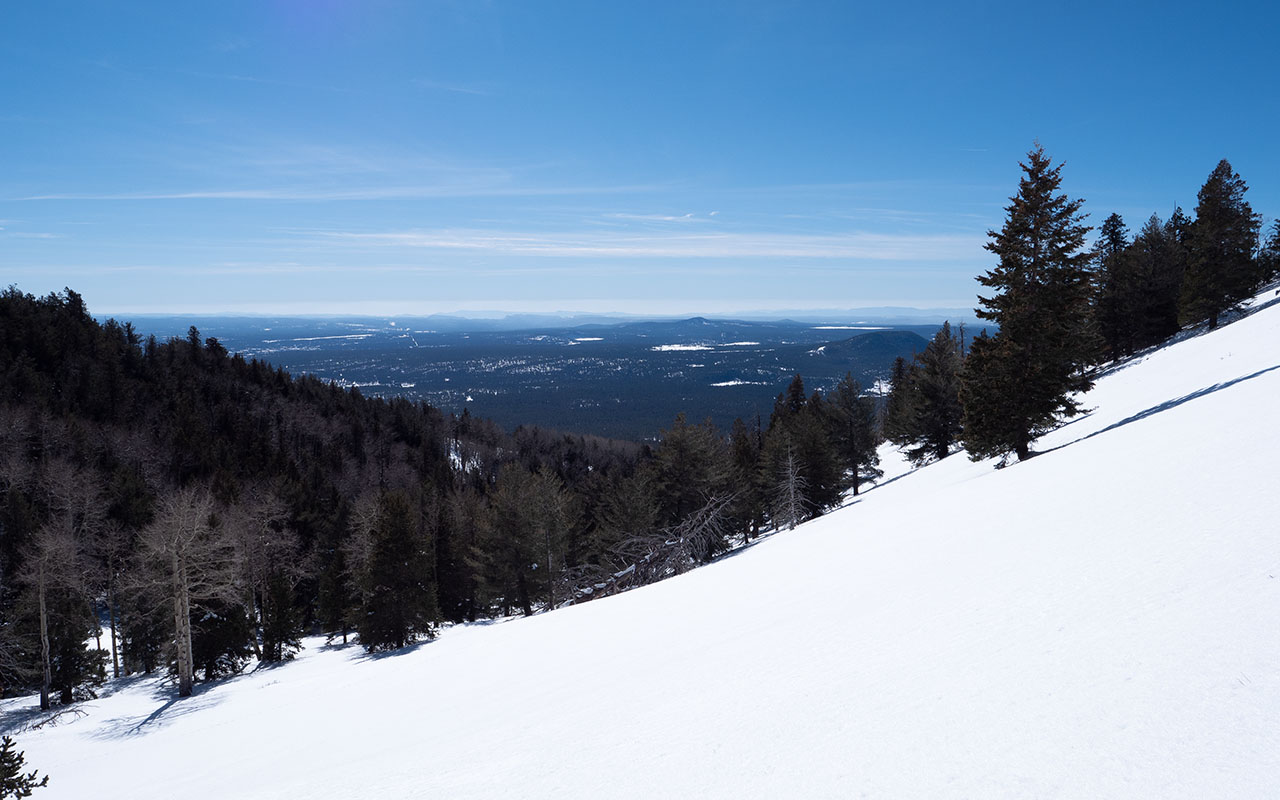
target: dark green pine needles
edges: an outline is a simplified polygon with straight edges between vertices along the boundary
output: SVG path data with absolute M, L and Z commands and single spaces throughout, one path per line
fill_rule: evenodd
M 1089 252 L 1083 247 L 1089 227 L 1083 224 L 1082 201 L 1059 193 L 1061 165 L 1054 167 L 1038 143 L 1021 166 L 1025 173 L 1007 211 L 1008 217 L 1001 231 L 990 231 L 986 248 L 999 258 L 997 266 L 977 280 L 996 292 L 989 297 L 980 296 L 979 318 L 995 323 L 999 329 L 993 336 L 981 335 L 972 344 L 961 389 L 964 406 L 964 445 L 974 459 L 1014 452 L 1020 460 L 1030 456 L 1030 443 L 1055 425 L 1060 417 L 1077 414 L 1080 404 L 1072 396 L 1093 386 L 1087 368 L 1099 351 L 1099 343 L 1091 322 Z

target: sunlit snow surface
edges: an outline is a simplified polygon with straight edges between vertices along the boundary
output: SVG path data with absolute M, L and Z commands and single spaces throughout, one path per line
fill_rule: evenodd
M 453 628 L 432 643 L 389 657 L 368 658 L 356 647 L 326 649 L 314 638 L 296 663 L 207 686 L 183 702 L 156 679 L 131 679 L 85 707 L 87 717 L 17 735 L 30 765 L 53 776 L 41 798 L 662 798 L 876 797 L 1259 798 L 1280 796 L 1280 427 L 1280 305 L 1207 335 L 1192 337 L 1105 377 L 1085 400 L 1095 411 L 1038 442 L 1039 458 L 1001 470 L 957 456 L 911 473 L 895 461 L 884 481 L 846 508 L 675 580 L 532 619 Z M 33 697 L 1 705 L 6 729 L 30 717 Z

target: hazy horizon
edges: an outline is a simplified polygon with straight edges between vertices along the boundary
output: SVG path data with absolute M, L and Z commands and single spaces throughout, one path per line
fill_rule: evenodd
M 97 308 L 87 302 L 90 313 L 97 317 L 119 317 L 130 315 L 135 317 L 266 318 L 270 317 L 331 319 L 340 318 L 375 318 L 379 319 L 445 317 L 467 319 L 498 319 L 514 317 L 653 319 L 680 319 L 694 317 L 761 319 L 774 320 L 796 315 L 807 316 L 886 315 L 899 314 L 907 317 L 928 316 L 952 312 L 972 316 L 973 308 L 961 306 L 927 306 L 889 305 L 837 307 L 759 308 L 726 307 L 722 309 L 692 308 L 673 310 L 622 310 L 606 308 L 599 310 L 560 308 L 455 308 L 432 311 L 414 310 L 391 304 L 363 304 L 345 308 L 336 306 L 327 308 L 275 306 L 268 308 L 217 309 L 196 307 L 187 309 Z

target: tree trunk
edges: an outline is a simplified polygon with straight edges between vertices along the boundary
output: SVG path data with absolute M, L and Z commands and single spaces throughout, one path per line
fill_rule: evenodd
M 40 696 L 40 708 L 48 711 L 51 707 L 50 696 L 51 682 L 51 659 L 48 629 L 46 594 L 46 587 L 42 568 L 39 579 L 38 596 L 43 673 Z
M 110 640 L 112 653 L 113 669 L 113 677 L 118 679 L 120 676 L 120 666 L 118 653 L 119 649 L 117 637 L 116 610 L 116 601 L 114 587 L 114 576 L 108 586 L 108 599 L 107 597 L 110 626 Z
M 188 697 L 193 693 L 194 671 L 190 624 L 190 612 L 188 592 L 185 576 L 179 558 L 175 555 L 172 560 L 172 582 L 175 634 L 174 638 L 175 658 L 178 675 L 178 697 Z
M 1031 457 L 1029 446 L 1029 442 L 1025 440 L 1019 440 L 1015 445 L 1015 453 L 1019 461 L 1024 461 Z
M 526 578 L 522 569 L 518 574 L 518 590 L 519 598 L 523 614 L 527 617 L 532 615 L 532 611 L 529 593 Z
M 250 585 L 246 598 L 247 602 L 246 609 L 249 619 L 251 630 L 250 643 L 255 656 L 260 663 L 263 659 L 263 651 L 260 645 L 263 613 L 257 600 L 257 591 Z
M 545 538 L 546 542 L 546 566 L 548 578 L 548 587 L 549 597 L 547 611 L 555 609 L 554 580 L 554 576 L 551 569 L 552 559 L 552 545 L 551 540 L 550 527 L 548 526 L 546 530 Z

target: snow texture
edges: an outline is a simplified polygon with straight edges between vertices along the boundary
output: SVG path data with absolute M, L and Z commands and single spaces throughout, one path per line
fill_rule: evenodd
M 433 642 L 380 658 L 310 640 L 297 662 L 202 687 L 186 701 L 156 678 L 116 682 L 82 717 L 16 736 L 31 766 L 52 775 L 40 798 L 305 798 L 876 797 L 1264 798 L 1280 796 L 1280 428 L 1273 417 L 1280 392 L 1280 306 L 1272 306 L 1215 332 L 1187 339 L 1111 372 L 1085 400 L 1095 410 L 1036 443 L 1041 456 L 998 470 L 959 454 L 912 472 L 896 459 L 881 484 L 838 511 L 671 581 L 533 618 L 451 628 Z M 3 728 L 12 731 L 37 718 L 32 697 L 3 702 Z

